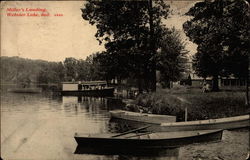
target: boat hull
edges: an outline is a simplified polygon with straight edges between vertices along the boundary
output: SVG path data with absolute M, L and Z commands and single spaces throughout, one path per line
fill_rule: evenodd
M 61 95 L 64 96 L 91 96 L 102 97 L 113 96 L 114 94 L 114 88 L 105 88 L 107 89 L 101 89 L 89 90 L 85 90 L 77 91 L 79 90 L 74 91 L 76 90 L 70 91 L 61 91 Z
M 168 122 L 176 122 L 176 116 L 164 115 L 149 114 L 143 113 L 139 113 L 126 111 L 120 110 L 113 110 L 115 111 L 110 111 L 110 114 L 112 118 L 122 119 L 127 120 L 141 122 L 145 123 L 158 124 L 160 125 L 161 123 Z
M 212 142 L 216 142 L 221 140 L 223 131 L 221 130 L 217 130 L 215 131 L 211 131 L 204 134 L 195 134 L 197 135 L 179 137 L 152 139 L 142 139 L 120 138 L 109 138 L 91 137 L 85 136 L 87 137 L 76 136 L 74 137 L 78 145 L 83 146 L 94 147 L 96 146 L 101 147 L 99 146 L 106 147 L 110 147 L 117 148 L 115 147 L 124 148 L 134 148 L 139 149 L 137 148 L 143 149 L 143 148 L 147 149 L 151 148 L 155 149 L 159 148 L 174 148 L 186 145 L 195 143 Z M 166 134 L 173 134 L 175 133 L 171 133 L 167 132 Z
M 8 92 L 19 93 L 41 93 L 42 91 L 42 89 L 40 88 L 11 88 L 13 89 L 8 89 Z
M 201 130 L 220 129 L 224 129 L 224 130 L 228 129 L 228 130 L 232 129 L 245 128 L 250 126 L 250 117 L 249 115 L 245 115 L 243 116 L 239 116 L 226 118 L 216 119 L 205 120 L 195 121 L 182 122 L 170 123 L 164 123 L 160 125 L 162 126 L 154 126 L 150 129 L 155 129 L 159 131 L 180 131 L 197 130 Z
M 249 115 L 242 115 L 244 116 L 239 116 L 226 118 L 214 119 L 207 120 L 193 121 L 181 122 L 177 122 L 163 123 L 159 125 L 157 124 L 150 124 L 152 125 L 145 130 L 149 131 L 166 132 L 185 131 L 204 130 L 212 130 L 217 129 L 230 130 L 244 128 L 249 128 L 250 130 L 250 119 Z M 120 121 L 115 122 L 120 124 L 123 122 L 132 128 L 137 128 L 144 125 L 145 125 L 149 124 L 145 122 L 140 122 L 132 121 L 128 120 L 124 121 L 121 119 L 112 119 L 114 120 L 118 120 Z

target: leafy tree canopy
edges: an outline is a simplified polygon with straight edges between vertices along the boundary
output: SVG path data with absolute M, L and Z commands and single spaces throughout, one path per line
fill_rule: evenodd
M 161 74 L 160 80 L 163 86 L 170 87 L 170 81 L 176 81 L 180 79 L 182 74 L 186 71 L 185 69 L 185 65 L 187 61 L 187 56 L 188 52 L 185 48 L 186 44 L 181 40 L 180 33 L 176 30 L 174 28 L 170 29 L 165 29 L 164 32 L 163 36 L 160 38 L 162 39 L 159 44 L 158 42 L 159 50 L 156 55 L 156 65 Z
M 149 80 L 149 82 L 144 82 L 150 84 L 155 83 L 155 73 L 156 69 L 164 66 L 157 64 L 156 60 L 163 58 L 169 58 L 168 62 L 162 61 L 158 63 L 164 63 L 165 69 L 174 70 L 174 67 L 165 67 L 168 65 L 176 65 L 175 61 L 174 59 L 178 56 L 172 56 L 172 60 L 170 54 L 176 54 L 171 51 L 171 45 L 178 48 L 174 52 L 182 50 L 174 42 L 167 41 L 168 38 L 172 38 L 166 28 L 162 23 L 162 19 L 167 18 L 169 11 L 169 7 L 163 0 L 153 1 L 150 0 L 146 1 L 115 1 L 104 0 L 100 1 L 87 1 L 84 8 L 82 10 L 82 15 L 83 19 L 89 21 L 90 24 L 97 26 L 97 32 L 95 35 L 98 41 L 105 44 L 106 51 L 97 55 L 96 61 L 101 65 L 103 70 L 107 74 L 106 78 L 112 78 L 117 77 L 121 78 L 132 77 L 137 79 L 139 83 L 138 84 L 139 90 L 140 88 L 142 78 L 145 81 Z M 156 50 L 163 47 L 162 51 L 169 56 L 158 56 Z M 166 43 L 171 42 L 164 47 L 169 49 L 164 49 L 163 40 Z M 171 73 L 178 74 L 176 70 Z M 169 62 L 174 60 L 175 62 Z
M 248 59 L 250 42 L 249 39 L 250 35 L 249 18 L 249 7 L 245 0 L 215 0 L 213 1 L 208 1 L 200 2 L 196 3 L 194 7 L 191 8 L 187 14 L 188 15 L 193 17 L 192 19 L 186 22 L 183 26 L 186 34 L 190 39 L 192 41 L 198 45 L 197 54 L 194 56 L 193 65 L 196 72 L 199 76 L 205 77 L 212 76 L 216 79 L 219 75 L 224 76 L 232 75 L 240 77 L 245 77 L 248 73 Z

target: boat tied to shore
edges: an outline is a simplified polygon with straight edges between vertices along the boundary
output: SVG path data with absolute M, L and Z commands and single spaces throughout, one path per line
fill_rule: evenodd
M 124 111 L 119 110 L 121 111 L 110 111 L 111 115 L 111 117 L 113 117 L 124 120 L 134 121 L 141 122 L 145 124 L 149 123 L 150 124 L 155 124 L 150 127 L 149 126 L 148 130 L 163 132 L 182 131 L 203 130 L 224 129 L 222 130 L 231 129 L 245 128 L 250 126 L 250 115 L 244 115 L 231 117 L 214 119 L 201 120 L 180 122 L 170 121 L 158 120 L 153 118 L 155 114 L 144 114 L 147 116 L 142 116 L 144 115 L 143 113 L 141 117 L 140 113 Z
M 135 112 L 133 112 L 122 110 L 114 110 L 110 111 L 111 118 L 116 118 L 121 119 L 135 121 L 147 123 L 154 124 L 159 124 L 167 122 L 176 122 L 176 116 L 167 115 L 151 114 Z
M 19 93 L 41 93 L 42 91 L 42 89 L 40 88 L 11 88 L 7 90 L 8 92 Z
M 109 133 L 93 134 L 80 134 L 76 133 L 74 137 L 78 145 L 78 146 L 93 147 L 116 148 L 124 149 L 128 148 L 139 149 L 156 149 L 171 148 L 175 148 L 195 143 L 216 142 L 221 141 L 222 137 L 223 130 L 203 130 L 201 131 L 189 131 L 167 132 L 152 132 L 132 133 L 132 132 L 124 134 Z
M 106 81 L 81 81 L 77 82 L 63 82 L 62 85 L 62 89 L 61 94 L 64 96 L 95 96 L 100 97 L 113 96 L 114 92 L 114 87 L 110 87 L 108 86 Z
M 225 118 L 213 119 L 204 120 L 192 121 L 179 122 L 163 123 L 158 128 L 157 130 L 165 132 L 166 131 L 179 131 L 198 130 L 202 130 L 219 129 L 228 130 L 232 129 L 245 128 L 249 128 L 250 124 L 250 115 L 240 115 L 242 116 L 229 117 Z

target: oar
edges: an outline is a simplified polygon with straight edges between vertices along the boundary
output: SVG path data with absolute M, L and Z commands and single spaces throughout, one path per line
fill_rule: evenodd
M 117 137 L 128 134 L 134 132 L 142 130 L 147 128 L 151 126 L 152 125 L 147 125 L 149 126 L 146 126 L 135 129 L 121 133 L 116 135 L 110 137 Z

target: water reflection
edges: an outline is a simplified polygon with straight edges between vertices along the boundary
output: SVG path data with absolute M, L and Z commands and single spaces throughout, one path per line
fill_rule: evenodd
M 165 157 L 166 159 L 171 158 L 177 158 L 179 154 L 179 148 L 161 149 L 152 149 L 154 148 L 146 149 L 126 148 L 127 149 L 115 148 L 101 148 L 97 146 L 93 148 L 94 147 L 90 147 L 78 146 L 77 147 L 74 153 L 77 154 L 87 154 L 106 155 L 117 155 L 142 157 L 146 158 L 145 157 L 153 158 L 151 157 Z

